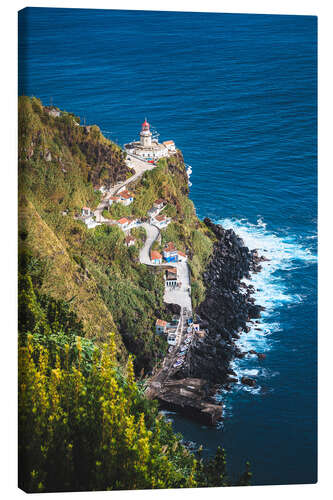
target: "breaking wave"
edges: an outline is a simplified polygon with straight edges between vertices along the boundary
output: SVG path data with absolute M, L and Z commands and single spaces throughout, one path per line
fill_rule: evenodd
M 287 236 L 279 236 L 268 229 L 265 223 L 260 217 L 255 225 L 244 219 L 223 219 L 216 221 L 226 229 L 233 229 L 237 235 L 243 239 L 244 243 L 250 250 L 257 249 L 259 254 L 264 256 L 269 260 L 262 262 L 262 270 L 258 273 L 253 273 L 250 280 L 243 279 L 244 283 L 251 284 L 256 288 L 253 296 L 257 304 L 265 308 L 259 320 L 248 324 L 250 331 L 242 334 L 237 344 L 242 351 L 256 350 L 261 353 L 267 352 L 273 348 L 275 342 L 279 340 L 279 334 L 283 329 L 279 321 L 279 308 L 302 302 L 305 298 L 299 293 L 295 293 L 289 286 L 289 281 L 287 277 L 290 271 L 316 263 L 317 257 L 309 248 L 305 248 L 297 237 Z M 239 383 L 234 385 L 233 392 L 241 390 L 255 395 L 260 392 L 260 380 L 278 376 L 278 372 L 271 373 L 268 368 L 263 369 L 256 355 L 235 360 L 232 364 L 232 368 L 236 373 L 239 380 L 244 376 L 251 376 L 257 379 L 258 385 L 254 388 L 245 386 Z
M 188 186 L 191 187 L 192 185 L 192 183 L 190 181 L 190 177 L 192 173 L 192 167 L 190 165 L 186 165 L 186 171 L 188 179 Z

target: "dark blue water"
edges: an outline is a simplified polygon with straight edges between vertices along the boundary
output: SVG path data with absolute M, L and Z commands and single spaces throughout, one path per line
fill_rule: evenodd
M 317 91 L 316 72 L 316 18 L 299 16 L 239 15 L 46 9 L 27 9 L 20 18 L 21 51 L 19 93 L 38 96 L 46 104 L 51 103 L 77 114 L 88 123 L 96 123 L 114 140 L 121 144 L 135 138 L 145 115 L 164 139 L 174 139 L 191 168 L 191 196 L 201 217 L 207 216 L 237 230 L 251 248 L 257 247 L 271 259 L 254 279 L 258 302 L 266 307 L 261 331 L 253 330 L 240 340 L 244 347 L 253 347 L 267 354 L 266 361 L 242 360 L 234 365 L 238 374 L 250 374 L 258 379 L 258 388 L 247 390 L 238 384 L 230 394 L 222 394 L 226 417 L 222 428 L 208 429 L 173 415 L 176 428 L 188 439 L 203 443 L 207 454 L 213 453 L 218 443 L 226 447 L 232 475 L 239 470 L 247 459 L 251 461 L 255 484 L 307 483 L 316 481 L 316 214 L 317 207 L 316 134 Z

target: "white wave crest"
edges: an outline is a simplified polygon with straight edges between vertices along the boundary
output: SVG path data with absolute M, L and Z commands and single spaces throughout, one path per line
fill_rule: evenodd
M 253 295 L 257 304 L 265 308 L 259 322 L 248 322 L 250 329 L 248 333 L 242 333 L 241 337 L 237 342 L 238 347 L 245 352 L 252 350 L 262 353 L 270 351 L 275 342 L 279 342 L 278 333 L 282 331 L 281 325 L 278 321 L 280 307 L 299 303 L 304 300 L 304 295 L 294 292 L 290 288 L 290 279 L 289 275 L 292 270 L 300 268 L 316 262 L 318 258 L 308 249 L 303 247 L 296 238 L 291 236 L 285 237 L 279 236 L 267 229 L 267 224 L 260 216 L 256 224 L 252 224 L 245 219 L 238 220 L 234 219 L 224 219 L 217 221 L 226 229 L 233 229 L 237 235 L 241 237 L 247 247 L 251 250 L 257 249 L 259 254 L 264 256 L 269 260 L 261 262 L 262 270 L 258 273 L 253 273 L 250 280 L 242 280 L 247 284 L 253 284 L 255 291 Z M 243 359 L 236 359 L 230 367 L 236 372 L 239 382 L 243 375 L 266 379 L 278 375 L 278 372 L 271 373 L 267 368 L 263 369 L 257 356 L 247 356 Z M 244 391 L 253 394 L 259 394 L 261 387 L 251 388 L 239 383 L 234 386 L 233 392 Z M 223 395 L 229 400 L 227 393 Z
M 192 185 L 192 183 L 190 181 L 190 177 L 192 173 L 192 167 L 190 165 L 186 165 L 186 171 L 188 179 L 188 184 L 190 188 Z

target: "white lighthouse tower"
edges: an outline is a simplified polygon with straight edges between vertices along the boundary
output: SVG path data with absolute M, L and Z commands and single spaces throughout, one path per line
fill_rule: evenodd
M 145 121 L 143 122 L 140 134 L 140 143 L 142 147 L 147 148 L 151 147 L 152 143 L 152 134 L 150 131 L 150 126 L 145 117 Z

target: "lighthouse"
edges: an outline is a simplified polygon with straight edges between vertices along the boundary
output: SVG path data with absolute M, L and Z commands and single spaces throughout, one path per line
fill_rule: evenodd
M 142 124 L 140 135 L 140 143 L 142 147 L 147 148 L 151 147 L 152 143 L 152 134 L 150 130 L 150 126 L 145 117 L 145 121 Z
M 168 157 L 177 153 L 174 142 L 170 140 L 163 143 L 162 144 L 158 142 L 158 133 L 153 134 L 150 129 L 150 125 L 145 117 L 145 119 L 141 126 L 140 137 L 140 141 L 133 141 L 124 145 L 125 150 L 128 154 L 150 163 L 153 163 L 163 157 Z

